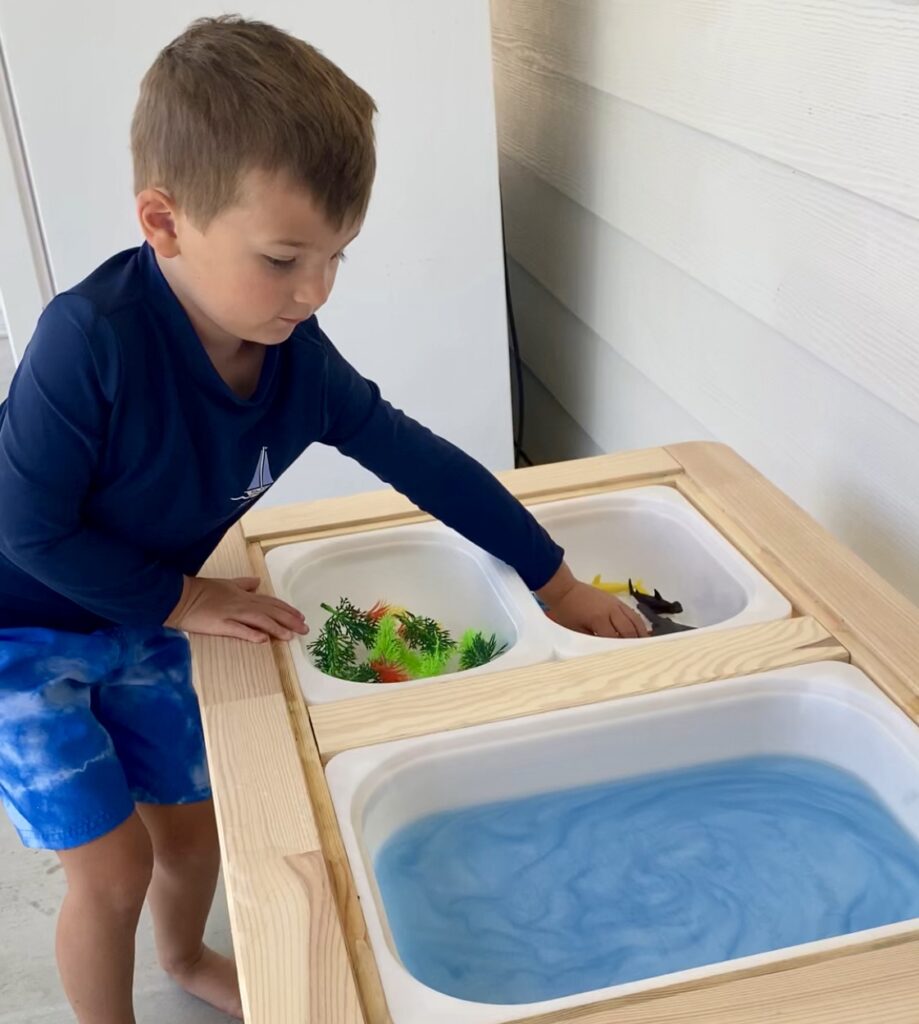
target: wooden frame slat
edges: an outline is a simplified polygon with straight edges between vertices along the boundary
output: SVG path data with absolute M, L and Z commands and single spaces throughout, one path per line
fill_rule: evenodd
M 916 968 L 919 961 L 919 937 L 899 937 L 887 942 L 870 943 L 858 950 L 798 958 L 774 965 L 730 973 L 717 979 L 669 986 L 654 993 L 601 1001 L 575 1009 L 520 1019 L 516 1024 L 915 1024 L 917 991 Z
M 750 560 L 787 595 L 797 609 L 815 617 L 850 651 L 853 663 L 866 671 L 914 720 L 919 717 L 919 610 L 731 449 L 720 444 L 690 443 L 667 449 L 684 469 L 685 476 L 677 478 L 677 488 Z
M 223 861 L 229 911 L 245 1018 L 251 1024 L 321 1024 L 365 1024 L 320 840 L 320 834 L 289 713 L 288 702 L 278 675 L 271 646 L 192 634 L 193 672 L 201 706 Z M 234 526 L 201 574 L 226 578 L 253 575 L 241 530 Z
M 753 626 L 676 638 L 660 644 L 630 648 L 561 662 L 549 662 L 485 675 L 313 706 L 310 715 L 321 755 L 325 761 L 341 751 L 389 741 L 601 702 L 634 694 L 672 688 L 824 660 L 848 660 L 848 651 L 833 642 L 828 632 L 809 616 Z
M 301 756 L 316 822 L 326 859 L 352 967 L 355 973 L 367 1024 L 392 1024 L 375 959 L 372 954 L 364 920 L 311 724 L 288 644 L 276 643 L 272 645 L 280 681 L 287 703 L 291 725 Z M 262 581 L 262 592 L 274 594 L 265 562 L 264 552 L 259 544 L 253 543 L 248 546 L 251 565 Z
M 242 519 L 242 528 L 246 540 L 268 542 L 282 538 L 289 543 L 296 534 L 298 539 L 322 531 L 324 535 L 425 520 L 429 518 L 405 497 L 392 489 L 252 511 Z M 638 484 L 652 480 L 659 482 L 681 471 L 678 463 L 662 449 L 652 449 L 503 472 L 496 475 L 521 501 L 547 500 L 583 488 L 602 490 L 630 483 Z

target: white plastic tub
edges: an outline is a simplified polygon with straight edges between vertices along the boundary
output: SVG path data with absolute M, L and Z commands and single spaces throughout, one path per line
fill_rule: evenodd
M 342 595 L 366 610 L 381 599 L 439 619 L 455 636 L 468 627 L 496 634 L 509 650 L 479 672 L 579 656 L 629 645 L 679 640 L 680 633 L 640 641 L 598 638 L 569 631 L 548 619 L 516 573 L 437 522 L 281 546 L 267 553 L 266 562 L 277 595 L 302 610 L 315 635 L 327 616 L 319 603 L 335 604 Z M 672 487 L 650 487 L 562 501 L 533 507 L 534 514 L 566 550 L 566 558 L 577 576 L 590 582 L 598 573 L 605 581 L 637 579 L 684 605 L 684 613 L 674 619 L 706 631 L 786 618 L 792 613 L 789 602 Z M 377 685 L 344 681 L 319 672 L 298 638 L 290 643 L 302 688 L 308 703 L 328 702 L 378 692 Z M 456 675 L 388 685 L 402 687 L 434 683 Z
M 851 772 L 868 785 L 910 834 L 919 839 L 919 730 L 861 672 L 846 664 L 827 663 L 647 695 L 346 752 L 332 759 L 327 768 L 327 777 L 394 1024 L 494 1024 L 673 983 L 779 961 L 802 952 L 812 953 L 915 929 L 915 920 L 538 1003 L 503 1005 L 457 999 L 424 985 L 404 968 L 389 930 L 386 911 L 374 875 L 374 858 L 388 838 L 408 824 L 436 812 L 753 755 L 773 754 L 815 758 Z
M 658 589 L 667 600 L 679 600 L 685 610 L 673 620 L 707 631 L 790 617 L 791 605 L 717 530 L 672 487 L 656 486 L 534 506 L 533 514 L 566 551 L 566 559 L 577 577 L 590 581 L 598 574 L 605 580 L 641 579 L 648 589 Z M 593 637 L 575 633 L 547 620 L 557 657 L 564 658 L 613 649 L 634 641 Z M 646 642 L 669 641 L 680 634 L 669 634 Z
M 277 595 L 302 610 L 315 636 L 326 617 L 320 603 L 335 605 L 341 596 L 347 597 L 358 607 L 367 610 L 381 600 L 436 619 L 458 639 L 466 628 L 476 629 L 507 644 L 507 650 L 488 665 L 462 673 L 470 675 L 549 660 L 554 652 L 542 622 L 545 617 L 517 574 L 436 522 L 382 530 L 364 534 L 283 546 L 267 553 L 266 562 Z M 322 703 L 379 691 L 379 685 L 342 680 L 321 672 L 312 661 L 301 638 L 290 642 L 294 661 L 307 702 Z M 448 673 L 431 679 L 385 684 L 387 689 L 405 688 L 452 678 L 458 673 Z

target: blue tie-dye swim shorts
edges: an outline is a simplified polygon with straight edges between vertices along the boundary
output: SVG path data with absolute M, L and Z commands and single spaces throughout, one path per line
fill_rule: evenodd
M 211 797 L 199 709 L 192 685 L 188 642 L 182 633 L 164 628 L 142 629 L 118 627 L 86 635 L 35 628 L 0 630 L 0 797 L 25 846 L 59 850 L 81 845 L 106 834 L 131 816 L 135 803 L 188 804 Z

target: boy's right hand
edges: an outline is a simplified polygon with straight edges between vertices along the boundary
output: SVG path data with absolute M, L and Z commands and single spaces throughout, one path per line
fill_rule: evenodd
M 296 634 L 305 635 L 309 631 L 303 615 L 296 609 L 275 597 L 256 593 L 260 581 L 256 578 L 216 579 L 185 577 L 181 598 L 164 625 L 187 632 L 238 638 L 256 643 L 264 643 L 272 637 L 288 641 Z

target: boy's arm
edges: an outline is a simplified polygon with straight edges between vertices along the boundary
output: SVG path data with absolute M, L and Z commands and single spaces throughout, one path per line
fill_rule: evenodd
M 563 563 L 564 552 L 529 513 L 487 469 L 456 446 L 438 436 L 382 399 L 376 385 L 362 377 L 327 340 L 328 356 L 324 401 L 325 429 L 322 442 L 332 445 L 396 488 L 418 506 L 515 569 L 532 591 L 547 584 Z
M 578 581 L 564 562 L 564 552 L 522 504 L 487 469 L 456 446 L 438 436 L 383 400 L 376 385 L 362 377 L 326 339 L 328 358 L 324 401 L 325 431 L 322 440 L 362 464 L 422 508 L 488 552 L 511 565 L 548 606 L 552 617 L 571 627 L 604 635 L 638 636 L 647 632 L 640 617 L 614 598 Z
M 192 579 L 138 547 L 88 525 L 81 514 L 106 438 L 112 400 L 118 388 L 118 366 L 97 353 L 106 346 L 90 346 L 81 301 L 64 297 L 56 299 L 42 317 L 12 385 L 5 416 L 0 424 L 0 553 L 17 568 L 104 620 L 130 625 L 170 624 L 190 631 L 211 632 L 263 640 L 265 631 L 279 636 L 278 619 L 302 633 L 302 615 L 296 621 L 276 606 L 283 603 L 251 592 L 259 581 L 209 581 Z

